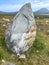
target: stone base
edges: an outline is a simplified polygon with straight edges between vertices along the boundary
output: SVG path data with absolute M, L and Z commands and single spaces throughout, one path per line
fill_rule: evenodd
M 17 54 L 19 58 L 26 58 L 25 54 Z

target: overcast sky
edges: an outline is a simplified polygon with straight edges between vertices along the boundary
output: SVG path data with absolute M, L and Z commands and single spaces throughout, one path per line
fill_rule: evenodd
M 41 8 L 45 8 L 49 9 L 49 0 L 0 0 L 0 11 L 11 12 L 17 11 L 26 3 L 30 2 L 32 5 L 32 10 L 35 11 Z

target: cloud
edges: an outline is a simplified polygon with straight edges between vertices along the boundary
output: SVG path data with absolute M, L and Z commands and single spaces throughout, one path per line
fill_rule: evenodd
M 33 4 L 32 2 L 32 7 L 36 7 L 34 8 L 39 7 L 49 7 L 49 3 L 40 2 L 40 3 Z
M 4 5 L 0 5 L 0 10 L 10 11 L 10 10 L 12 11 L 16 11 L 20 9 L 22 5 L 23 4 L 16 4 L 12 5 L 14 4 L 10 4 L 6 5 L 8 4 L 2 4 Z
M 32 7 L 33 11 L 36 11 L 41 8 L 48 8 L 49 10 L 49 2 L 45 3 L 47 2 L 40 2 L 38 3 L 32 3 Z
M 9 11 L 7 12 L 12 11 L 18 11 L 22 6 L 23 5 L 25 4 L 3 4 L 1 5 L 0 6 L 0 11 Z M 40 8 L 49 7 L 49 2 L 39 2 L 39 0 L 37 0 L 33 1 L 37 3 L 33 3 L 32 1 L 31 5 L 32 3 L 32 9 L 35 10 Z
M 35 3 L 41 2 L 38 0 L 34 0 Z

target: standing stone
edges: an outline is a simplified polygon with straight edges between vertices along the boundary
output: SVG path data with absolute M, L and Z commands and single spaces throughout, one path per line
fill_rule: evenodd
M 34 16 L 31 8 L 31 4 L 29 3 L 27 3 L 23 6 L 22 7 L 18 12 L 11 22 L 10 23 L 5 32 L 5 41 L 8 48 L 9 49 L 14 52 L 18 54 L 17 55 L 21 56 L 22 55 L 24 55 L 22 53 L 28 50 L 32 45 L 34 40 L 35 40 L 36 32 L 36 26 Z M 23 57 L 24 56 L 22 56 L 22 57 Z M 21 57 L 20 56 L 20 58 L 21 58 Z

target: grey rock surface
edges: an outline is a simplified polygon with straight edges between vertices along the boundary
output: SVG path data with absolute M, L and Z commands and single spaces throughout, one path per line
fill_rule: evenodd
M 31 41 L 34 41 L 35 40 L 35 36 L 36 36 L 36 24 L 35 23 L 34 15 L 33 15 L 32 8 L 31 8 L 31 4 L 30 3 L 26 3 L 24 6 L 22 6 L 22 8 L 18 12 L 14 18 L 13 19 L 10 23 L 5 32 L 5 41 L 8 48 L 9 49 L 14 52 L 17 53 L 18 55 L 28 50 L 29 47 L 32 45 Z M 29 37 L 29 36 L 31 36 Z M 32 31 L 32 32 L 31 31 Z M 32 35 L 31 35 L 32 34 Z M 29 38 L 30 38 L 30 39 Z M 29 39 L 29 40 L 28 39 Z M 28 42 L 29 42 L 29 43 Z

